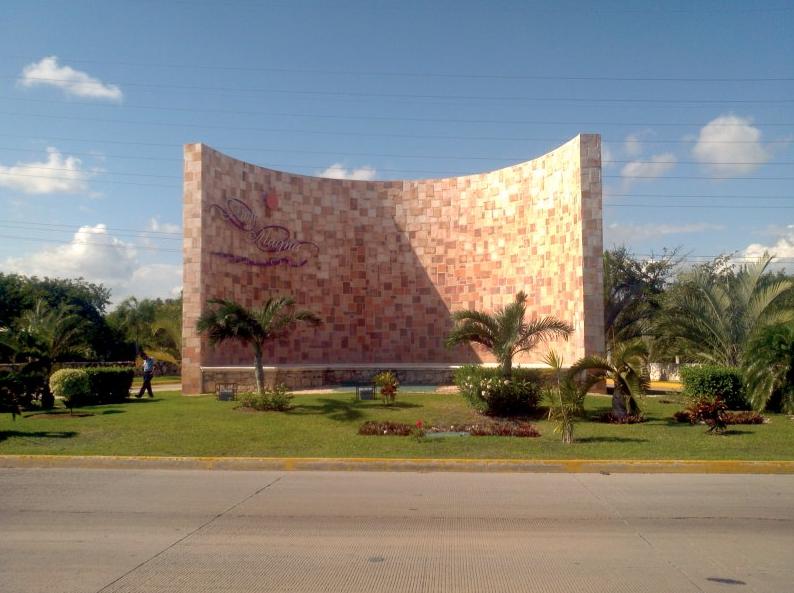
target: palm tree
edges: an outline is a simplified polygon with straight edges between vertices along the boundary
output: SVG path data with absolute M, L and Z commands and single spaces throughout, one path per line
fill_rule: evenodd
M 650 379 L 647 370 L 647 364 L 649 353 L 647 346 L 641 339 L 627 342 L 614 344 L 609 358 L 594 355 L 583 357 L 571 366 L 569 373 L 574 377 L 582 372 L 594 372 L 596 376 L 613 380 L 612 413 L 617 417 L 623 417 L 629 414 L 637 414 L 640 410 L 636 397 L 643 395 L 649 387 Z
M 761 411 L 768 407 L 777 408 L 786 413 L 794 413 L 794 323 L 790 323 L 765 327 L 750 343 L 743 358 L 743 376 L 748 398 L 754 409 Z
M 294 310 L 295 300 L 289 297 L 276 297 L 268 299 L 260 308 L 248 309 L 231 300 L 213 299 L 207 302 L 217 307 L 201 315 L 197 323 L 197 330 L 201 333 L 206 333 L 213 345 L 229 340 L 237 340 L 252 347 L 255 357 L 255 375 L 257 391 L 260 394 L 264 393 L 264 376 L 262 356 L 264 343 L 280 336 L 296 323 L 303 322 L 315 325 L 320 324 L 320 319 L 313 313 L 307 310 Z
M 502 375 L 509 378 L 512 374 L 513 358 L 519 353 L 529 351 L 536 347 L 539 343 L 561 338 L 566 340 L 573 331 L 573 326 L 552 316 L 548 316 L 525 322 L 527 295 L 522 291 L 515 296 L 515 301 L 491 314 L 473 310 L 466 310 L 455 312 L 452 317 L 455 326 L 446 339 L 445 344 L 450 347 L 465 343 L 479 343 L 493 353 L 500 366 Z
M 679 287 L 669 291 L 658 328 L 661 334 L 684 348 L 695 360 L 728 366 L 739 366 L 748 344 L 759 331 L 768 326 L 794 320 L 794 309 L 782 306 L 785 298 L 791 294 L 794 287 L 794 279 L 778 276 L 773 276 L 765 273 L 773 257 L 765 254 L 758 262 L 742 266 L 735 272 L 728 270 L 721 273 L 710 273 L 705 269 L 700 269 L 685 277 Z
M 146 352 L 156 359 L 165 361 L 177 365 L 181 365 L 182 318 L 180 312 L 160 312 L 155 318 L 151 326 L 152 338 L 145 339 L 143 345 Z
M 53 402 L 47 381 L 55 363 L 89 356 L 92 352 L 87 344 L 85 319 L 76 313 L 76 309 L 69 306 L 50 307 L 43 299 L 38 299 L 31 310 L 25 311 L 15 325 L 15 331 L 0 332 L 0 341 L 13 351 L 14 362 L 25 363 L 21 373 L 41 375 L 45 378 L 42 395 L 42 407 L 51 407 Z
M 584 400 L 590 389 L 603 379 L 598 375 L 591 373 L 583 374 L 564 369 L 563 360 L 554 350 L 550 350 L 543 361 L 554 371 L 554 381 L 545 391 L 549 404 L 548 418 L 556 423 L 555 432 L 561 432 L 563 444 L 571 444 L 574 440 L 574 423 L 577 418 L 584 416 Z

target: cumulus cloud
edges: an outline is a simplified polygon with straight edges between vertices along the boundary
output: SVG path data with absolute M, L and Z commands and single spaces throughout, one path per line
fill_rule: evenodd
M 118 102 L 122 100 L 123 94 L 118 85 L 106 84 L 82 71 L 74 69 L 65 65 L 59 65 L 57 56 L 49 56 L 25 66 L 18 80 L 20 86 L 28 88 L 35 86 L 48 86 L 60 89 L 68 96 L 73 96 L 85 98 Z
M 376 170 L 369 166 L 363 166 L 359 168 L 351 169 L 347 169 L 340 163 L 335 163 L 324 170 L 317 172 L 317 176 L 338 179 L 365 180 L 373 180 L 376 175 Z
M 635 158 L 639 156 L 642 152 L 642 146 L 640 138 L 640 134 L 630 134 L 626 136 L 624 143 L 624 151 L 627 156 L 631 158 Z
M 695 159 L 700 162 L 715 176 L 746 174 L 757 169 L 772 157 L 772 151 L 761 143 L 762 132 L 751 124 L 751 119 L 730 114 L 717 117 L 701 128 L 692 152 Z
M 181 232 L 181 226 L 177 224 L 161 222 L 159 221 L 158 217 L 154 217 L 149 220 L 148 226 L 148 230 L 153 232 L 170 233 L 177 233 Z
M 11 166 L 0 165 L 0 186 L 24 192 L 29 194 L 72 193 L 87 191 L 87 181 L 91 174 L 82 167 L 81 159 L 71 156 L 65 156 L 57 149 L 53 147 L 48 147 L 46 161 L 19 162 Z
M 648 180 L 661 177 L 676 166 L 677 158 L 673 153 L 668 152 L 652 156 L 646 159 L 634 161 L 625 164 L 621 170 L 624 186 L 637 181 Z
M 785 229 L 781 229 L 774 244 L 766 245 L 759 243 L 754 243 L 747 246 L 741 253 L 742 258 L 757 258 L 766 253 L 773 255 L 780 258 L 794 258 L 794 225 L 788 225 Z
M 111 235 L 104 223 L 93 226 L 81 226 L 68 243 L 44 248 L 27 256 L 7 258 L 0 267 L 7 271 L 30 275 L 71 278 L 82 277 L 89 281 L 100 283 L 111 289 L 113 301 L 118 302 L 127 296 L 133 295 L 141 297 L 169 297 L 180 292 L 182 281 L 182 266 L 173 264 L 142 264 L 136 247 Z
M 642 240 L 671 235 L 696 233 L 725 229 L 724 225 L 715 224 L 702 222 L 678 225 L 668 224 L 650 224 L 620 223 L 616 222 L 605 226 L 604 239 L 611 244 L 619 245 L 634 240 Z

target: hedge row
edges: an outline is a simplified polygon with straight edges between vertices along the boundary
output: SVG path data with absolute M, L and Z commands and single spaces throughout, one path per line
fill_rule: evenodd
M 75 407 L 122 402 L 128 397 L 134 374 L 133 369 L 124 367 L 91 367 L 83 369 L 61 369 L 52 374 L 50 378 L 50 389 L 56 397 L 62 397 L 67 407 Z

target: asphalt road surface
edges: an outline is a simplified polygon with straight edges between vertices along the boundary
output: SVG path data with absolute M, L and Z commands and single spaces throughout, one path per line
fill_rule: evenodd
M 140 592 L 515 592 L 766 592 L 794 592 L 794 476 L 657 475 L 195 471 L 178 470 L 0 469 L 0 589 L 3 593 Z

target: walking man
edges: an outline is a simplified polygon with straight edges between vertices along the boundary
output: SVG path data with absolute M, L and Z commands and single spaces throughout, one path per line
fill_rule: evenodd
M 154 360 L 149 355 L 142 351 L 140 354 L 144 360 L 143 365 L 143 384 L 137 396 L 139 398 L 143 397 L 144 391 L 148 391 L 149 397 L 153 399 L 153 393 L 151 383 L 154 371 Z

